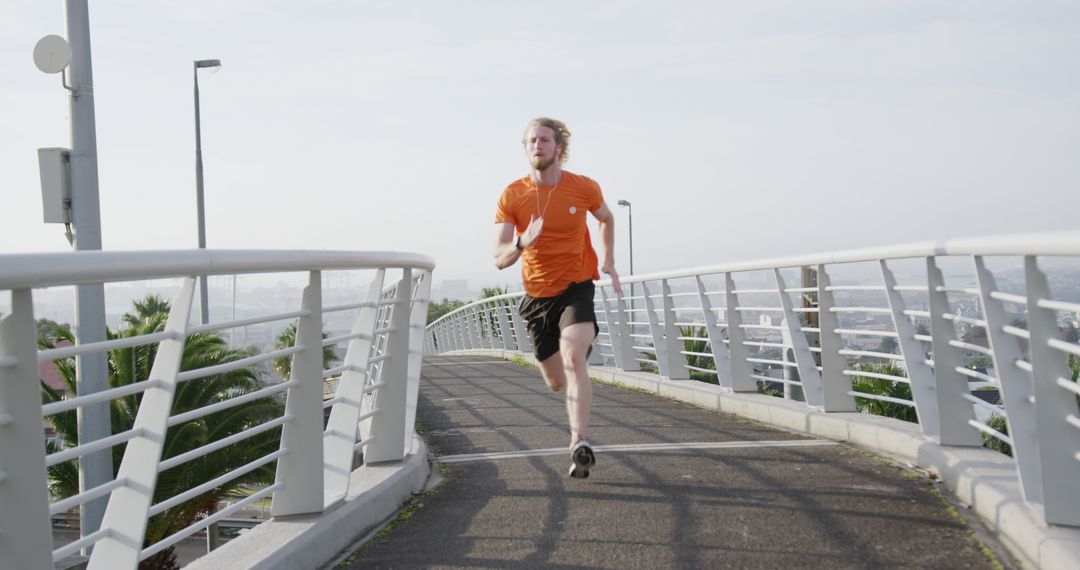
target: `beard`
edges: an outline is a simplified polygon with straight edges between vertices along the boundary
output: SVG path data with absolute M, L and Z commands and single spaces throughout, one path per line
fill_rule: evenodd
M 529 160 L 532 168 L 539 171 L 543 171 L 555 163 L 556 157 L 553 156 L 546 159 L 544 159 L 535 156 L 531 156 Z

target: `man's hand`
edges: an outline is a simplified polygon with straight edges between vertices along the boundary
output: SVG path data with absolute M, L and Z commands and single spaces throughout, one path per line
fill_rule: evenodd
M 543 222 L 543 218 L 533 218 L 531 215 L 529 224 L 525 230 L 520 236 L 520 245 L 524 248 L 532 246 L 538 239 L 541 233 Z
M 602 268 L 602 272 L 610 276 L 611 277 L 612 285 L 616 293 L 622 295 L 622 289 L 618 274 L 614 266 L 614 262 L 605 262 Z

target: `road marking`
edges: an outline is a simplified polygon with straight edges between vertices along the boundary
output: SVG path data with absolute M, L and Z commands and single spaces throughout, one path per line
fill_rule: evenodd
M 839 442 L 828 440 L 771 440 L 764 441 L 701 442 L 603 445 L 592 447 L 597 452 L 637 452 L 706 449 L 753 448 L 804 447 L 833 446 Z M 438 458 L 438 462 L 446 464 L 480 461 L 510 459 L 568 454 L 568 448 L 550 448 L 543 449 L 493 453 L 487 453 L 452 455 Z
M 492 364 L 497 364 L 500 362 L 494 361 L 477 361 L 473 362 L 449 362 L 445 363 L 431 362 L 424 363 L 433 366 L 437 366 L 439 367 L 457 365 L 469 365 Z

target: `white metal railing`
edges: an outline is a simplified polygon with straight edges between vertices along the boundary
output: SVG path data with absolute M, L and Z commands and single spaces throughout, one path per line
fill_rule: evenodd
M 92 546 L 89 568 L 129 568 L 252 503 L 271 496 L 273 516 L 321 512 L 346 496 L 358 448 L 367 463 L 402 460 L 411 446 L 424 336 L 410 333 L 424 326 L 434 261 L 422 255 L 388 252 L 246 251 L 200 251 L 156 252 L 83 252 L 59 254 L 0 255 L 0 292 L 10 291 L 11 311 L 0 319 L 0 560 L 14 568 L 51 568 L 54 562 Z M 180 278 L 183 283 L 161 332 L 48 350 L 38 350 L 33 299 L 34 289 L 56 286 L 156 279 Z M 269 274 L 304 271 L 308 278 L 299 307 L 294 311 L 190 327 L 195 275 Z M 157 346 L 149 378 L 43 405 L 37 362 L 63 361 L 145 345 Z M 294 346 L 217 365 L 181 370 L 185 344 L 193 334 L 298 318 Z M 226 508 L 200 518 L 153 544 L 143 544 L 149 519 L 258 469 L 275 465 L 275 482 Z M 99 440 L 84 442 L 47 454 L 41 423 L 85 407 L 123 400 L 123 406 L 138 401 L 131 428 Z M 292 358 L 290 377 L 196 409 L 176 410 L 177 394 L 191 382 L 283 357 Z M 155 494 L 158 475 L 273 430 L 280 430 L 280 442 L 245 465 L 230 465 L 218 478 L 196 482 L 172 497 Z M 181 453 L 163 447 L 170 429 L 186 429 L 199 419 L 255 401 L 275 401 L 281 414 Z M 50 497 L 48 486 L 50 467 L 125 444 L 114 479 L 69 497 Z M 109 501 L 100 528 L 61 548 L 53 549 L 50 517 L 103 497 Z M 326 270 L 364 270 L 373 275 L 364 302 L 324 308 L 321 275 Z M 347 346 L 335 397 L 323 406 L 323 348 L 336 345 Z M 350 310 L 356 312 L 351 333 L 323 340 L 323 313 Z M 331 408 L 324 430 L 324 407 Z
M 1080 318 L 1080 232 L 1058 232 L 930 242 L 727 264 L 623 278 L 623 296 L 614 292 L 609 281 L 597 282 L 596 311 L 601 331 L 594 345 L 593 361 L 628 371 L 650 370 L 669 380 L 701 379 L 739 393 L 771 388 L 827 412 L 857 411 L 859 401 L 913 410 L 924 434 L 947 446 L 982 446 L 983 434 L 1011 446 L 1025 500 L 1050 523 L 1080 526 L 1080 392 L 1067 357 L 1080 357 L 1080 344 L 1062 337 Z M 429 355 L 483 347 L 532 352 L 524 324 L 514 308 L 522 292 L 475 301 L 428 325 L 425 348 Z M 984 386 L 999 390 L 1000 404 L 988 404 L 972 394 Z M 1003 433 L 987 424 L 994 415 L 1004 418 L 1007 428 Z M 854 389 L 853 379 L 878 386 L 872 393 Z M 978 357 L 991 360 L 986 370 L 974 370 Z

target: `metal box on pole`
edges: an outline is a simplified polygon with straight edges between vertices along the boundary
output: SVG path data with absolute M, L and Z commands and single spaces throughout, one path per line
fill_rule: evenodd
M 38 152 L 43 208 L 44 223 L 71 223 L 71 204 L 70 149 L 62 148 L 40 148 Z

